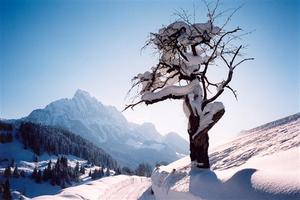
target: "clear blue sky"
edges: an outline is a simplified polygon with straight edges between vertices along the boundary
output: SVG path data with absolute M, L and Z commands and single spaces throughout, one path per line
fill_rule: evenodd
M 150 32 L 158 31 L 162 24 L 167 24 L 174 19 L 174 10 L 182 8 L 192 11 L 195 4 L 199 21 L 205 21 L 206 13 L 201 1 L 190 1 L 186 0 L 176 1 L 120 1 L 46 0 L 42 1 L 32 0 L 16 1 L 12 0 L 6 1 L 1 0 L 0 9 L 1 22 L 0 27 L 1 38 L 0 43 L 0 118 L 19 118 L 27 115 L 34 109 L 43 107 L 53 100 L 65 97 L 71 98 L 77 88 L 85 89 L 105 104 L 115 106 L 121 110 L 124 105 L 124 98 L 130 86 L 130 80 L 134 75 L 151 67 L 156 61 L 150 49 L 140 52 Z M 233 18 L 228 26 L 238 26 L 250 31 L 257 30 L 244 38 L 244 43 L 249 44 L 247 51 L 248 55 L 256 59 L 242 66 L 237 70 L 232 85 L 238 90 L 239 98 L 237 103 L 230 93 L 226 93 L 222 99 L 226 107 L 226 114 L 220 122 L 212 131 L 211 136 L 215 143 L 220 138 L 225 138 L 237 133 L 240 129 L 247 129 L 278 118 L 298 112 L 300 108 L 299 104 L 300 86 L 299 80 L 300 34 L 299 0 L 279 0 L 275 1 L 261 0 L 228 0 L 222 1 L 222 7 L 227 8 L 236 7 L 244 3 L 243 7 Z M 130 111 L 124 113 L 129 120 L 141 123 L 145 121 L 153 122 L 161 132 L 175 131 L 186 137 L 186 123 L 180 102 L 172 101 L 149 107 L 141 106 L 136 108 L 134 112 Z

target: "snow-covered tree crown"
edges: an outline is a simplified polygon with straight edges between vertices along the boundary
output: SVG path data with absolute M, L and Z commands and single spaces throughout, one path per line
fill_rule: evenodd
M 193 98 L 199 98 L 199 103 L 202 111 L 210 103 L 216 100 L 223 92 L 226 88 L 232 91 L 236 98 L 236 93 L 229 85 L 232 78 L 234 69 L 243 62 L 253 58 L 248 58 L 237 61 L 237 57 L 241 56 L 242 45 L 236 46 L 231 43 L 240 36 L 235 34 L 242 30 L 238 27 L 227 32 L 224 28 L 230 18 L 220 27 L 214 24 L 215 15 L 214 17 L 215 9 L 212 13 L 209 9 L 208 21 L 204 23 L 191 23 L 189 19 L 184 15 L 178 20 L 168 25 L 163 27 L 156 33 L 152 33 L 147 45 L 152 45 L 159 53 L 159 60 L 157 65 L 153 67 L 149 71 L 139 74 L 132 79 L 133 83 L 132 88 L 139 87 L 138 96 L 139 100 L 131 104 L 126 106 L 125 110 L 133 107 L 140 103 L 151 104 L 167 99 L 183 99 L 194 94 Z M 218 64 L 226 67 L 228 71 L 225 78 L 220 82 L 213 82 L 207 75 L 208 68 Z M 214 93 L 210 92 L 213 87 Z

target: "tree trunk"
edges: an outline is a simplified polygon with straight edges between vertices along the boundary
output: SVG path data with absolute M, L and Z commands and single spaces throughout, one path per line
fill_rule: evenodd
M 190 148 L 190 155 L 191 161 L 193 161 L 197 163 L 197 167 L 202 168 L 209 168 L 210 166 L 208 154 L 209 140 L 208 132 L 218 121 L 223 115 L 225 112 L 224 108 L 215 114 L 212 119 L 213 122 L 207 126 L 204 130 L 199 133 L 196 138 L 192 139 L 192 137 L 196 132 L 198 128 L 199 122 L 199 118 L 198 116 L 190 115 L 189 120 L 189 125 L 190 127 L 188 131 L 189 132 Z

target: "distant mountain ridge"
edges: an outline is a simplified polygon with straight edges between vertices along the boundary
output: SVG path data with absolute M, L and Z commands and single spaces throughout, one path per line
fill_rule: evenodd
M 72 99 L 65 98 L 52 102 L 43 109 L 37 109 L 31 112 L 24 120 L 45 125 L 61 127 L 76 133 L 92 142 L 106 151 L 122 164 L 126 166 L 135 167 L 141 162 L 147 162 L 153 165 L 157 162 L 165 161 L 170 162 L 179 158 L 184 154 L 188 154 L 188 142 L 175 133 L 176 142 L 172 141 L 172 137 L 164 137 L 156 130 L 154 125 L 150 123 L 146 123 L 139 125 L 128 122 L 124 116 L 114 106 L 106 106 L 93 97 L 88 92 L 81 90 L 77 90 Z
M 189 152 L 186 147 L 190 145 L 189 144 L 186 140 L 182 140 L 182 139 L 178 134 L 174 132 L 171 132 L 163 136 L 163 142 L 170 145 L 173 150 L 179 154 L 189 154 Z M 177 142 L 180 141 L 182 142 Z

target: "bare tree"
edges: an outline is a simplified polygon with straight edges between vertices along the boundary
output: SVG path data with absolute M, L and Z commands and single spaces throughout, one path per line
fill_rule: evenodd
M 181 11 L 178 15 L 180 19 L 168 25 L 163 27 L 156 33 L 151 33 L 147 46 L 152 44 L 159 53 L 159 60 L 156 66 L 145 72 L 134 77 L 131 90 L 137 88 L 138 92 L 131 104 L 127 105 L 124 110 L 131 108 L 139 104 L 144 103 L 147 105 L 163 101 L 167 99 L 178 99 L 183 100 L 183 108 L 188 120 L 188 131 L 190 143 L 190 156 L 192 163 L 201 168 L 209 168 L 208 148 L 209 144 L 208 139 L 208 131 L 215 125 L 225 112 L 225 109 L 222 103 L 215 101 L 227 88 L 237 98 L 236 91 L 229 84 L 232 79 L 234 70 L 242 63 L 253 58 L 243 58 L 241 51 L 244 47 L 243 45 L 236 45 L 236 41 L 241 37 L 237 34 L 242 30 L 238 27 L 231 30 L 225 30 L 225 27 L 232 15 L 237 10 L 233 10 L 222 26 L 218 26 L 214 25 L 215 19 L 223 15 L 226 11 L 217 13 L 218 0 L 213 9 L 208 7 L 208 21 L 205 23 L 199 23 L 191 22 L 189 17 L 185 11 Z M 208 74 L 208 70 L 215 70 L 221 67 L 225 67 L 226 71 L 224 79 L 216 82 Z

